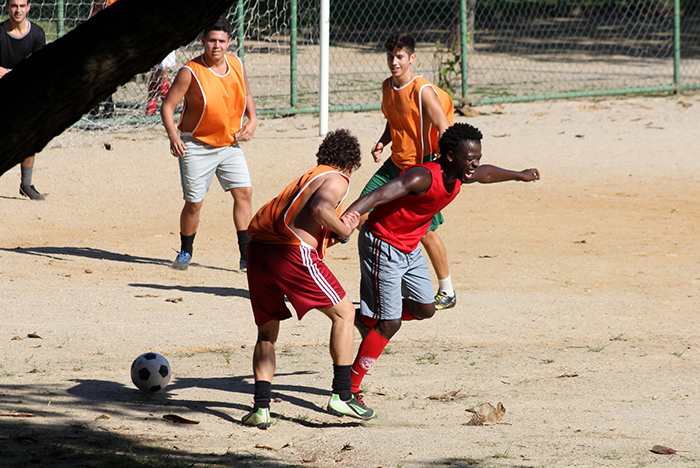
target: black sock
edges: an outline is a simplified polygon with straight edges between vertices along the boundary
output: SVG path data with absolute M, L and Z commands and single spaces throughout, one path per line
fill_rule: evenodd
M 265 381 L 255 381 L 254 408 L 255 411 L 259 408 L 269 408 L 271 399 L 271 382 Z
M 237 234 L 239 249 L 241 256 L 244 260 L 246 257 L 246 252 L 250 239 L 247 234 L 247 230 L 238 230 Z
M 184 251 L 192 255 L 193 251 L 193 243 L 196 233 L 191 235 L 187 236 L 180 234 L 181 240 L 181 251 Z
M 333 364 L 334 375 L 332 385 L 332 389 L 333 393 L 338 394 L 343 401 L 347 401 L 352 398 L 351 387 L 351 371 L 352 365 L 342 366 Z

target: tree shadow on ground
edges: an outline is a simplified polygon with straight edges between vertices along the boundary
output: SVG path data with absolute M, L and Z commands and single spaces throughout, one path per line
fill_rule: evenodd
M 161 265 L 170 267 L 172 260 L 156 258 L 136 256 L 87 247 L 68 247 L 46 246 L 44 247 L 32 247 L 0 248 L 0 252 L 2 251 L 44 257 L 60 261 L 70 261 L 69 257 L 77 257 L 128 263 Z M 220 271 L 237 272 L 240 270 L 204 265 L 197 263 L 191 263 L 189 267 L 199 268 L 203 268 Z
M 246 394 L 252 398 L 254 388 L 252 376 L 208 378 L 178 378 L 162 392 L 152 393 L 141 392 L 117 382 L 92 379 L 74 380 L 74 384 L 63 390 L 52 384 L 0 385 L 0 466 L 109 467 L 250 466 L 269 468 L 295 465 L 251 452 L 200 453 L 184 451 L 151 431 L 138 432 L 129 426 L 129 421 L 146 421 L 150 424 L 175 424 L 161 418 L 166 414 L 179 413 L 188 419 L 197 419 L 197 415 L 216 417 L 250 432 L 251 438 L 255 437 L 257 429 L 243 426 L 239 419 L 252 407 L 230 401 L 194 400 L 175 396 L 176 391 L 193 387 Z M 279 398 L 298 407 L 328 416 L 324 409 L 304 398 L 303 394 L 328 395 L 327 391 L 307 386 L 284 384 L 284 377 L 314 373 L 306 371 L 276 375 L 282 383 L 274 387 L 273 398 Z M 356 427 L 362 424 L 353 420 L 345 422 L 334 417 L 328 420 L 305 417 L 291 417 L 273 412 L 271 416 L 275 419 L 313 428 Z M 81 419 L 74 416 L 77 408 L 86 409 L 96 415 Z M 108 419 L 125 422 L 116 428 L 99 422 Z

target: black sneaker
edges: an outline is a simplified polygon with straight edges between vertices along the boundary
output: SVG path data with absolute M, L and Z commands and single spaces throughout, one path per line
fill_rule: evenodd
M 239 270 L 242 272 L 246 272 L 247 270 L 247 262 L 245 258 L 241 258 L 239 262 Z
M 37 191 L 33 185 L 29 186 L 24 185 L 20 185 L 19 192 L 20 195 L 27 197 L 32 200 L 41 201 L 45 200 L 45 198 L 42 194 Z
M 435 302 L 436 309 L 439 310 L 449 309 L 455 307 L 456 303 L 456 292 L 450 295 L 443 291 L 439 291 L 434 298 Z

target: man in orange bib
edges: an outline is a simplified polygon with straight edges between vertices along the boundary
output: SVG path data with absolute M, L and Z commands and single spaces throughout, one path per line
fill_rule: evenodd
M 251 304 L 258 332 L 253 358 L 255 384 L 254 407 L 241 421 L 245 424 L 265 429 L 270 426 L 271 385 L 276 366 L 275 348 L 281 321 L 292 317 L 285 302 L 285 296 L 294 308 L 300 320 L 310 309 L 318 309 L 332 320 L 329 344 L 333 365 L 332 393 L 326 409 L 333 414 L 364 419 L 374 419 L 375 413 L 355 398 L 351 391 L 351 370 L 354 342 L 354 307 L 336 278 L 322 260 L 332 232 L 342 238 L 349 237 L 359 222 L 359 216 L 353 213 L 340 217 L 343 202 L 348 195 L 350 174 L 360 166 L 361 156 L 358 140 L 346 130 L 340 129 L 326 135 L 317 153 L 317 165 L 290 184 L 276 197 L 261 208 L 250 223 L 248 231 L 251 237 L 248 253 L 249 267 L 247 273 Z
M 252 185 L 243 152 L 237 143 L 251 140 L 257 126 L 257 118 L 254 103 L 243 64 L 237 56 L 227 54 L 226 50 L 231 43 L 229 22 L 222 17 L 217 23 L 205 29 L 202 36 L 205 53 L 185 64 L 178 73 L 162 106 L 161 117 L 169 138 L 171 154 L 179 159 L 181 179 L 185 203 L 180 216 L 181 248 L 172 266 L 176 269 L 187 270 L 192 257 L 194 238 L 198 227 L 203 200 L 215 174 L 224 191 L 229 191 L 233 197 L 233 220 L 237 232 L 240 255 L 240 270 L 245 271 L 247 267 L 245 254 L 249 239 L 246 232 L 251 218 Z M 179 126 L 175 126 L 174 111 L 184 97 L 184 103 Z M 248 119 L 244 125 L 243 116 Z
M 435 159 L 438 152 L 438 139 L 453 122 L 453 105 L 451 97 L 444 91 L 413 71 L 412 64 L 415 59 L 415 41 L 410 35 L 403 33 L 394 33 L 388 37 L 385 43 L 387 63 L 392 75 L 382 83 L 382 111 L 387 120 L 385 129 L 379 140 L 371 150 L 375 162 L 380 162 L 384 148 L 391 143 L 391 155 L 370 180 L 362 191 L 362 196 L 397 177 L 401 171 L 408 167 Z M 445 220 L 439 211 L 433 218 L 430 228 L 421 241 L 430 259 L 438 279 L 438 292 L 434 299 L 438 310 L 452 308 L 456 303 L 456 294 L 452 287 L 449 266 L 445 247 L 436 230 Z

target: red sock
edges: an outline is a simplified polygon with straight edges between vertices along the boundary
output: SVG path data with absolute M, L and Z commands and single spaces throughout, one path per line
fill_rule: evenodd
M 389 341 L 377 333 L 373 328 L 363 340 L 360 345 L 356 359 L 352 366 L 351 377 L 352 386 L 351 391 L 356 394 L 364 377 L 368 371 L 373 365 L 384 349 Z
M 406 301 L 403 302 L 402 315 L 401 319 L 402 321 L 421 320 L 421 319 L 416 318 L 408 309 Z
M 370 328 L 374 327 L 378 321 L 377 319 L 368 317 L 363 315 L 360 315 L 360 319 L 362 323 L 366 326 Z

